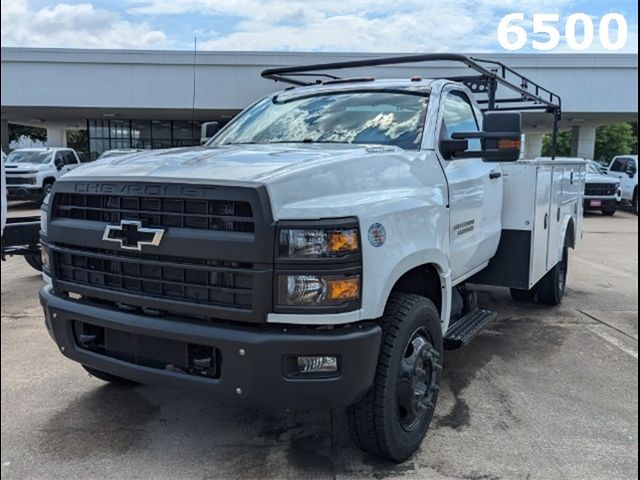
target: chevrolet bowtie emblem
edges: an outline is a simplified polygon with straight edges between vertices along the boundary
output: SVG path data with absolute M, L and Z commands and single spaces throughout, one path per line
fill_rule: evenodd
M 159 228 L 145 228 L 140 221 L 130 220 L 122 220 L 119 225 L 108 225 L 105 229 L 102 239 L 105 241 L 118 242 L 121 248 L 125 249 L 141 251 L 143 246 L 147 245 L 154 246 L 159 245 L 166 230 Z

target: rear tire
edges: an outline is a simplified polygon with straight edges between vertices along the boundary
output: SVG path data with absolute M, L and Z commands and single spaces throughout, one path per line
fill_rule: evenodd
M 636 186 L 633 196 L 632 204 L 635 214 L 638 215 L 638 206 L 639 202 L 638 195 L 638 190 Z
M 25 255 L 24 258 L 25 260 L 28 264 L 30 266 L 34 269 L 40 272 L 42 272 L 43 268 L 42 257 L 39 255 Z
M 539 302 L 545 305 L 556 306 L 561 303 L 565 293 L 568 270 L 569 256 L 569 249 L 566 245 L 563 250 L 563 255 L 562 260 L 545 275 L 539 283 L 536 288 Z
M 101 380 L 118 385 L 123 386 L 134 387 L 140 385 L 139 383 L 132 380 L 127 379 L 104 372 L 85 365 L 81 366 L 92 376 Z
M 533 301 L 536 295 L 536 289 L 527 290 L 511 288 L 510 293 L 513 300 L 517 302 L 528 302 Z
M 617 210 L 613 209 L 615 210 L 603 210 L 602 213 L 605 216 L 611 216 L 615 215 L 615 214 Z
M 390 297 L 381 321 L 383 330 L 381 348 L 373 387 L 360 402 L 348 407 L 347 416 L 351 434 L 360 448 L 372 455 L 400 463 L 407 459 L 420 447 L 432 420 L 438 395 L 442 367 L 443 345 L 439 314 L 433 303 L 427 298 L 411 294 L 395 293 Z

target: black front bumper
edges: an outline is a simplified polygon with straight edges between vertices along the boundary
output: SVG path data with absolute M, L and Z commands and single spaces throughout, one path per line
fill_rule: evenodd
M 143 383 L 181 388 L 194 387 L 214 394 L 222 399 L 274 408 L 337 408 L 353 403 L 363 396 L 373 383 L 381 336 L 380 326 L 370 323 L 331 330 L 308 330 L 296 327 L 252 326 L 236 326 L 201 323 L 136 314 L 80 302 L 55 293 L 49 285 L 40 291 L 40 299 L 44 309 L 47 328 L 64 355 L 75 361 L 108 373 Z M 216 379 L 180 372 L 173 369 L 152 368 L 94 352 L 80 346 L 73 326 L 80 321 L 114 331 L 176 344 L 194 344 L 213 347 L 218 353 L 219 374 Z M 289 378 L 288 373 L 291 356 L 329 355 L 338 357 L 339 374 L 333 377 Z

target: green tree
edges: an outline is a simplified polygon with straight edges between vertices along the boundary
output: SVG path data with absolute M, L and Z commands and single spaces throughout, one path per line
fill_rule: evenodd
M 87 130 L 74 129 L 66 131 L 66 138 L 67 146 L 74 149 L 78 154 L 83 162 L 88 154 L 89 147 L 88 142 L 88 137 Z
M 571 148 L 572 132 L 569 130 L 560 132 L 558 136 L 557 149 L 557 156 L 570 156 Z M 552 148 L 551 135 L 546 135 L 543 137 L 542 156 L 546 157 L 550 157 L 552 154 Z
M 23 136 L 30 138 L 32 141 L 36 141 L 45 142 L 47 139 L 47 132 L 45 128 L 20 125 L 10 123 L 8 126 L 9 132 L 9 141 L 17 141 Z
M 630 154 L 635 143 L 637 143 L 637 137 L 634 137 L 632 126 L 628 123 L 619 123 L 615 124 L 598 127 L 596 131 L 595 153 L 594 156 L 596 161 L 606 162 L 610 161 L 614 156 Z

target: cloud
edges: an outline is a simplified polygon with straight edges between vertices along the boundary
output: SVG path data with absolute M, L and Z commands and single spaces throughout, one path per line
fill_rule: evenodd
M 96 48 L 153 48 L 167 45 L 167 38 L 164 32 L 153 28 L 146 22 L 131 22 L 124 20 L 115 12 L 99 9 L 88 3 L 74 4 L 59 3 L 51 7 L 35 8 L 26 0 L 2 0 L 1 37 L 2 46 L 71 47 Z
M 496 28 L 502 15 L 515 9 L 529 13 L 536 11 L 559 11 L 573 0 L 490 0 L 479 2 L 472 0 L 434 0 L 427 2 L 420 0 L 391 1 L 387 0 L 367 0 L 299 2 L 288 0 L 183 0 L 178 2 L 171 0 L 133 0 L 129 13 L 150 15 L 199 13 L 205 15 L 223 15 L 237 18 L 232 30 L 200 41 L 201 48 L 213 50 L 270 50 L 315 51 L 402 52 L 490 51 L 499 49 L 496 37 Z

